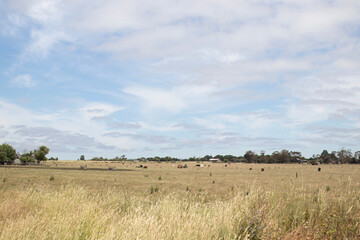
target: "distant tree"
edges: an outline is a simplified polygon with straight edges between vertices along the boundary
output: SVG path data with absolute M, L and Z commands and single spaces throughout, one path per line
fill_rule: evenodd
M 22 163 L 23 164 L 28 164 L 32 162 L 35 162 L 34 154 L 30 151 L 30 153 L 25 153 L 21 155 L 20 160 Z
M 39 149 L 35 150 L 34 151 L 34 156 L 38 163 L 40 163 L 40 161 L 45 161 L 47 160 L 46 155 L 49 153 L 50 149 L 43 145 L 44 146 L 40 146 Z
M 225 155 L 223 161 L 226 162 L 234 162 L 235 160 L 235 156 L 231 155 Z
M 257 158 L 257 157 L 256 153 L 250 150 L 249 150 L 245 153 L 244 157 L 246 160 L 246 162 L 251 163 L 255 162 Z
M 260 154 L 257 159 L 257 162 L 262 163 L 268 162 L 266 160 L 265 152 L 266 151 L 262 150 L 261 149 Z
M 80 158 L 80 160 L 84 161 L 85 160 L 85 156 L 83 155 L 81 155 Z
M 351 163 L 359 164 L 360 162 L 360 151 L 356 151 L 353 156 Z
M 321 154 L 320 153 L 320 158 L 323 164 L 324 162 L 325 164 L 330 162 L 331 158 L 330 155 L 327 150 L 323 150 Z
M 271 156 L 274 162 L 275 163 L 279 163 L 280 161 L 279 160 L 280 156 L 280 152 L 278 151 L 274 151 Z
M 290 151 L 290 156 L 291 160 L 290 161 L 294 163 L 300 163 L 303 159 L 301 152 L 295 151 Z
M 17 155 L 16 150 L 10 145 L 5 143 L 1 145 L 0 146 L 0 164 L 2 164 L 2 165 L 6 163 L 12 163 L 15 158 L 16 160 Z
M 347 150 L 343 148 L 342 150 L 341 148 L 341 150 L 337 152 L 337 156 L 339 160 L 340 163 L 346 163 L 350 162 L 352 157 L 352 153 L 350 149 L 348 150 Z
M 283 149 L 280 153 L 279 158 L 279 162 L 282 163 L 290 163 L 291 159 L 291 156 L 289 151 L 285 149 Z
M 215 158 L 220 159 L 222 162 L 224 160 L 224 156 L 219 154 L 215 156 Z
M 211 155 L 207 155 L 205 156 L 204 156 L 202 160 L 205 161 L 209 161 L 210 158 L 211 160 L 212 156 Z

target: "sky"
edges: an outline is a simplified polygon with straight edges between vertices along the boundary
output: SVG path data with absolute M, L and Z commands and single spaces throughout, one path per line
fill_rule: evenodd
M 360 149 L 360 0 L 211 0 L 207 1 L 191 0 L 144 1 L 134 0 L 0 0 L 0 143 L 8 143 L 22 153 L 44 145 L 50 148 L 49 156 L 72 161 L 84 155 L 87 160 L 95 156 L 110 157 L 125 155 L 129 158 L 164 156 L 183 158 L 222 154 L 243 155 L 248 150 L 270 154 L 274 151 L 284 149 L 299 151 L 307 157 L 329 150 L 351 149 L 354 153 Z

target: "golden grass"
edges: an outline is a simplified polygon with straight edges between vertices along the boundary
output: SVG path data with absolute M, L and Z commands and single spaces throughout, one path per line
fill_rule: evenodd
M 149 169 L 136 169 L 134 164 L 125 164 L 119 163 L 115 169 L 127 169 L 132 171 L 66 170 L 61 167 L 41 168 L 0 168 L 0 239 L 360 239 L 360 178 L 359 174 L 360 166 L 344 165 L 337 166 L 333 165 L 321 166 L 322 171 L 317 173 L 317 167 L 300 165 L 252 165 L 253 171 L 248 170 L 251 165 L 241 164 L 232 164 L 227 167 L 222 164 L 212 164 L 211 167 L 195 168 L 191 162 L 189 169 L 177 169 L 174 163 L 147 163 Z M 94 168 L 108 168 L 104 163 L 92 163 Z M 64 164 L 71 168 L 79 168 L 78 162 Z M 264 167 L 266 172 L 259 172 Z M 159 190 L 154 192 L 156 186 Z M 50 181 L 52 175 L 54 180 Z

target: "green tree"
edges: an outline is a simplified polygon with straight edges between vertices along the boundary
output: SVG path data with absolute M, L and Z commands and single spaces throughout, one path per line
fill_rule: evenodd
M 29 164 L 31 162 L 35 162 L 34 154 L 31 150 L 29 153 L 24 152 L 20 157 L 20 162 L 21 160 L 22 164 Z
M 35 160 L 33 156 L 22 156 L 21 155 L 20 160 L 22 163 L 23 164 L 27 164 L 31 162 L 35 162 Z
M 285 149 L 284 149 L 279 153 L 280 152 L 273 153 L 273 154 L 275 153 L 278 161 L 278 163 L 290 163 L 291 156 L 289 151 Z
M 38 162 L 39 164 L 41 160 L 42 161 L 46 161 L 47 160 L 46 155 L 49 153 L 50 149 L 43 145 L 44 146 L 40 146 L 39 149 L 35 150 L 34 149 L 34 154 L 35 158 Z
M 17 156 L 16 151 L 11 145 L 5 143 L 1 145 L 0 146 L 0 164 L 2 164 L 2 165 L 6 163 L 12 163 L 13 160 L 16 159 Z
M 331 157 L 327 150 L 323 150 L 320 156 L 320 159 L 321 157 L 323 163 L 329 163 L 331 161 Z
M 256 153 L 250 150 L 246 152 L 244 156 L 244 159 L 245 157 L 247 163 L 252 163 L 256 161 L 257 157 Z

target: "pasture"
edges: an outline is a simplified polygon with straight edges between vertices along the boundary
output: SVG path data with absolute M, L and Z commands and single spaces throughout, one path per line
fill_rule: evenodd
M 321 171 L 315 166 L 308 165 L 252 164 L 233 163 L 229 164 L 204 162 L 202 167 L 196 167 L 194 162 L 187 162 L 188 169 L 177 169 L 178 163 L 131 162 L 49 161 L 40 166 L 0 166 L 0 200 L 2 204 L 0 211 L 0 239 L 7 239 L 307 239 L 356 239 L 360 237 L 360 165 L 321 165 Z M 148 168 L 136 168 L 140 164 Z

